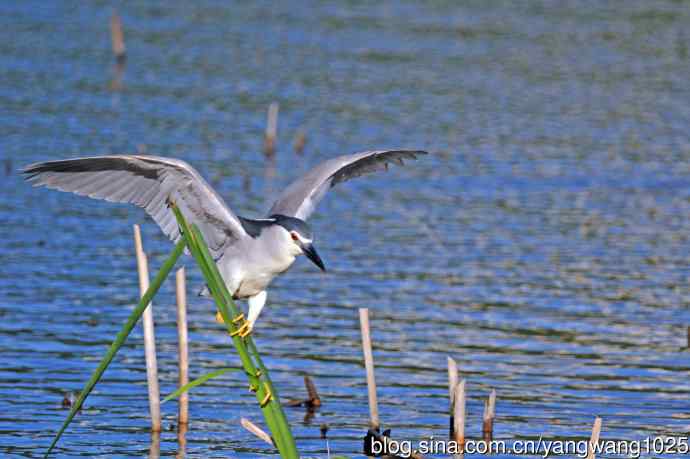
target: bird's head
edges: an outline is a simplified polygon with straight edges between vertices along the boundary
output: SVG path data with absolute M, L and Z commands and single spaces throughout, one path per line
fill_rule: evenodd
M 306 222 L 297 218 L 280 215 L 272 215 L 271 218 L 275 219 L 275 224 L 280 226 L 285 230 L 285 234 L 292 249 L 291 251 L 296 255 L 304 254 L 317 266 L 323 271 L 327 271 L 313 244 L 313 232 Z

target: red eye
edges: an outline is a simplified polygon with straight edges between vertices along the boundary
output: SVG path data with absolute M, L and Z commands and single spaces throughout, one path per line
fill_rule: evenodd
M 291 237 L 293 241 L 297 242 L 299 239 L 296 233 L 291 233 Z

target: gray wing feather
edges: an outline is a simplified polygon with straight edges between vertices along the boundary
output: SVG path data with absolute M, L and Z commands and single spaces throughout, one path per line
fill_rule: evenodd
M 399 150 L 383 150 L 379 151 L 368 151 L 337 157 L 323 163 L 311 170 L 305 175 L 288 186 L 281 194 L 270 210 L 269 215 L 279 214 L 298 218 L 305 220 L 309 217 L 328 190 L 337 184 L 359 176 L 381 170 L 387 170 L 388 164 L 392 162 L 402 165 L 405 159 L 415 159 L 420 155 L 427 155 L 425 151 Z
M 23 171 L 27 179 L 35 186 L 41 186 L 112 202 L 131 203 L 144 208 L 169 238 L 177 242 L 181 236 L 173 213 L 167 206 L 168 197 L 175 201 L 187 219 L 198 226 L 208 244 L 213 258 L 218 258 L 226 247 L 246 235 L 241 223 L 220 197 L 190 165 L 180 160 L 151 156 L 118 155 L 112 156 L 91 157 L 38 163 L 27 166 Z

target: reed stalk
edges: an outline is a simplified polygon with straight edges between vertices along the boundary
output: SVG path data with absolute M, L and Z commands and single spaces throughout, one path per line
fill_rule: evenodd
M 454 400 L 454 436 L 453 440 L 457 443 L 459 451 L 464 452 L 465 436 L 466 399 L 466 393 L 465 391 L 466 383 L 464 379 L 457 384 L 455 389 Z
M 280 402 L 278 393 L 271 381 L 268 371 L 263 363 L 251 335 L 243 338 L 238 335 L 240 312 L 226 287 L 224 282 L 201 234 L 196 225 L 189 226 L 181 212 L 173 201 L 168 203 L 175 214 L 186 244 L 202 272 L 207 283 L 208 287 L 230 335 L 250 384 L 250 388 L 254 391 L 259 404 L 276 446 L 282 457 L 288 459 L 299 458 L 294 439 Z
M 594 422 L 590 440 L 588 444 L 588 450 L 587 459 L 596 459 L 595 450 L 596 445 L 599 441 L 602 425 L 602 420 L 600 417 L 596 417 Z
M 455 426 L 454 417 L 455 395 L 456 388 L 458 384 L 459 375 L 456 361 L 450 357 L 447 358 L 449 389 L 449 435 L 450 439 L 453 439 Z
M 152 430 L 153 432 L 161 432 L 160 394 L 158 376 L 157 358 L 154 325 L 153 310 L 153 306 L 150 302 L 148 306 L 144 311 L 142 317 L 142 326 L 143 330 L 148 393 Z M 148 259 L 146 253 L 144 252 L 140 228 L 135 224 L 133 228 L 140 289 L 141 296 L 145 294 L 149 287 L 149 280 Z
M 179 382 L 180 386 L 184 386 L 189 383 L 188 368 L 189 368 L 188 347 L 187 303 L 186 296 L 186 291 L 185 270 L 182 266 L 176 273 L 176 292 L 177 314 L 178 342 L 179 372 Z M 178 424 L 186 424 L 189 422 L 189 396 L 186 391 L 180 395 L 178 407 Z
M 110 25 L 111 33 L 111 40 L 112 50 L 117 62 L 123 63 L 126 58 L 126 50 L 122 22 L 119 15 L 115 12 L 111 17 Z
M 363 355 L 364 355 L 368 393 L 370 416 L 370 429 L 378 431 L 380 427 L 376 388 L 375 375 L 369 320 L 368 308 L 360 308 L 359 311 L 360 326 L 362 338 Z
M 287 459 L 299 459 L 295 442 L 280 402 L 278 393 L 260 356 L 251 336 L 243 338 L 235 333 L 239 328 L 240 312 L 227 289 L 215 263 L 199 230 L 195 225 L 189 226 L 178 207 L 171 201 L 169 204 L 177 219 L 181 231 L 182 237 L 125 323 L 96 369 L 84 387 L 47 451 L 45 457 L 50 454 L 66 429 L 117 353 L 170 272 L 186 246 L 192 254 L 203 274 L 218 309 L 231 336 L 244 370 L 261 409 L 275 444 L 282 458 Z
M 180 256 L 184 250 L 185 244 L 184 240 L 180 240 L 176 245 L 168 258 L 165 262 L 134 310 L 131 312 L 126 322 L 116 336 L 113 342 L 97 367 L 83 388 L 64 422 L 54 438 L 45 455 L 45 458 L 49 456 L 64 432 L 82 406 L 85 400 L 98 382 L 118 351 L 124 343 L 152 299 L 158 291 L 161 285 L 172 269 Z
M 496 392 L 493 388 L 489 396 L 488 400 L 485 401 L 482 430 L 483 440 L 489 444 L 493 439 L 493 427 L 495 416 Z

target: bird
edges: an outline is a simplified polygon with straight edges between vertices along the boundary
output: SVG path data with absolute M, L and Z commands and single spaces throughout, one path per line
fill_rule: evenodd
M 85 157 L 36 163 L 26 166 L 22 171 L 26 180 L 34 186 L 39 186 L 112 202 L 130 203 L 143 208 L 173 242 L 178 242 L 182 235 L 169 202 L 174 202 L 188 221 L 198 227 L 229 291 L 235 300 L 247 300 L 249 314 L 240 327 L 240 336 L 244 337 L 251 333 L 267 300 L 267 288 L 274 278 L 288 270 L 298 256 L 304 255 L 324 272 L 326 268 L 314 245 L 314 233 L 307 220 L 328 191 L 336 185 L 354 178 L 388 168 L 391 163 L 403 165 L 405 160 L 413 160 L 429 153 L 419 150 L 374 150 L 339 156 L 321 163 L 293 182 L 278 196 L 265 218 L 249 218 L 236 215 L 218 194 L 191 165 L 182 160 L 158 156 L 136 155 L 112 155 Z

